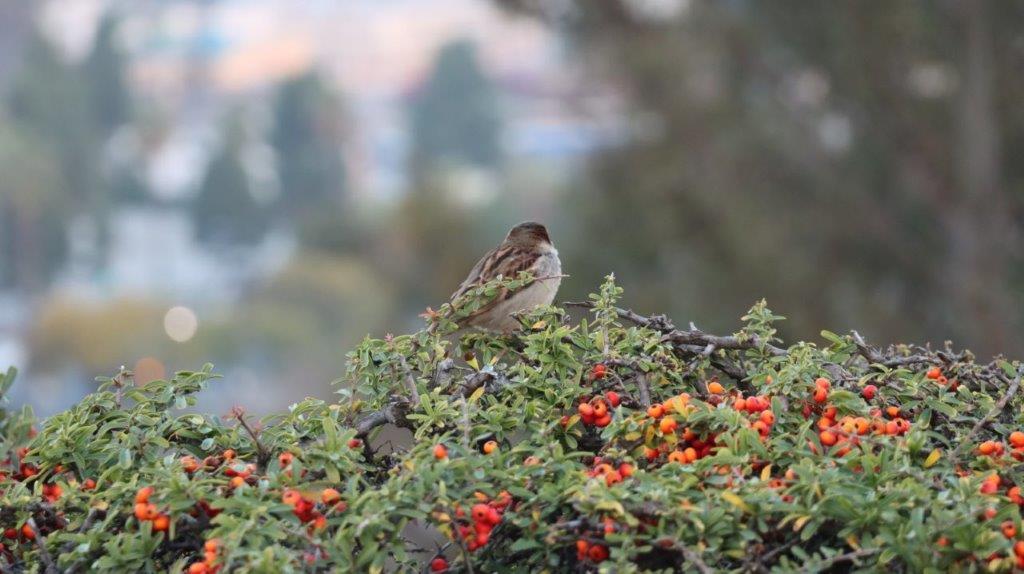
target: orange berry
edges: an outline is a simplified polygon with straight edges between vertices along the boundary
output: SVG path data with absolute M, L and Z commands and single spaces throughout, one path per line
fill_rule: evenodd
M 581 416 L 586 418 L 587 417 L 592 417 L 594 414 L 594 410 L 593 406 L 588 403 L 581 403 L 578 407 L 578 411 Z
M 978 446 L 978 450 L 979 454 L 986 456 L 992 455 L 997 449 L 997 444 L 993 441 L 985 441 Z
M 333 488 L 325 488 L 321 493 L 321 499 L 323 503 L 328 504 L 333 504 L 341 499 L 341 493 L 337 490 Z
M 742 411 L 746 410 L 747 406 L 747 402 L 744 398 L 740 397 L 735 400 L 733 404 L 733 408 L 738 411 Z
M 648 416 L 656 419 L 661 418 L 664 414 L 664 407 L 660 404 L 655 404 L 648 408 L 647 411 Z
M 775 417 L 773 412 L 769 410 L 761 411 L 760 420 L 767 425 L 772 425 L 775 421 Z
M 594 425 L 601 428 L 608 426 L 611 422 L 612 419 L 610 413 L 607 413 L 603 416 L 598 418 L 594 421 Z
M 620 472 L 613 470 L 604 474 L 605 481 L 607 486 L 611 486 L 622 481 L 623 478 Z
M 90 478 L 84 481 L 82 485 L 82 490 L 92 490 L 96 488 L 96 483 L 94 479 Z
M 1001 525 L 1001 530 L 1005 538 L 1010 539 L 1014 539 L 1017 533 L 1016 528 L 1012 520 L 1006 520 Z
M 1007 495 L 1011 502 L 1024 507 L 1024 496 L 1021 495 L 1021 490 L 1019 486 L 1013 486 L 1007 490 Z
M 535 456 L 528 456 L 524 461 L 524 466 L 532 466 L 539 465 L 540 461 L 539 457 Z
M 290 465 L 294 459 L 293 453 L 289 452 L 282 452 L 278 458 L 280 468 L 284 468 Z
M 200 465 L 198 460 L 194 457 L 190 455 L 185 455 L 180 460 L 184 471 L 190 474 L 198 470 Z
M 232 489 L 240 487 L 246 483 L 245 478 L 241 476 L 233 476 L 229 482 L 229 485 Z
M 1024 540 L 1018 541 L 1014 544 L 1013 549 L 1014 552 L 1017 557 L 1024 557 Z
M 926 377 L 933 380 L 937 379 L 942 376 L 941 371 L 938 367 L 931 367 L 926 373 Z
M 687 463 L 685 454 L 682 451 L 675 450 L 668 454 L 668 462 L 672 463 L 673 462 L 681 464 Z
M 34 540 L 36 537 L 36 533 L 28 523 L 25 523 L 21 528 L 21 533 L 24 538 L 28 540 Z
M 628 478 L 633 475 L 634 471 L 633 465 L 626 463 L 622 463 L 618 469 L 623 478 Z
M 858 435 L 865 435 L 870 429 L 870 424 L 868 420 L 862 417 L 855 418 L 856 431 Z
M 169 530 L 170 521 L 169 517 L 165 514 L 159 514 L 153 521 L 153 532 L 163 532 Z
M 437 444 L 433 450 L 433 454 L 436 460 L 442 460 L 447 459 L 448 455 L 448 449 L 442 444 Z
M 890 406 L 886 408 L 887 415 L 891 418 L 897 418 L 900 414 L 900 408 L 897 406 Z
M 720 383 L 716 381 L 711 381 L 713 382 L 708 383 L 707 388 L 708 392 L 712 394 L 722 394 L 724 391 L 724 387 Z
M 815 384 L 816 388 L 822 388 L 826 390 L 826 391 L 830 389 L 830 381 L 824 377 L 820 377 L 815 380 Z
M 686 462 L 689 463 L 695 462 L 699 457 L 697 451 L 692 447 L 687 447 L 683 452 Z
M 145 502 L 135 503 L 134 510 L 134 516 L 141 521 L 150 521 L 154 519 L 158 513 L 155 505 Z
M 216 538 L 205 541 L 204 546 L 204 550 L 210 552 L 216 552 L 220 544 L 220 539 Z
M 207 564 L 203 562 L 196 562 L 191 564 L 187 570 L 188 574 L 207 574 L 209 571 Z
M 1009 436 L 1009 440 L 1010 444 L 1014 447 L 1024 447 L 1024 432 L 1018 431 L 1013 431 Z
M 659 424 L 660 431 L 664 434 L 669 434 L 673 433 L 677 429 L 678 424 L 674 418 L 668 417 L 662 419 Z
M 222 453 L 222 457 L 226 460 L 233 460 L 236 456 L 236 452 L 232 449 L 227 449 Z
M 820 442 L 825 446 L 831 446 L 837 443 L 837 436 L 830 431 L 825 430 L 819 433 Z
M 493 440 L 489 440 L 483 445 L 482 449 L 484 454 L 490 454 L 495 451 L 498 447 L 498 443 Z
M 135 496 L 135 503 L 143 503 L 148 502 L 150 497 L 154 491 L 153 487 L 148 486 L 138 490 Z
M 292 489 L 288 489 L 283 492 L 282 497 L 282 502 L 290 506 L 295 506 L 298 502 L 302 500 L 302 495 L 297 491 Z
M 596 399 L 593 404 L 593 415 L 597 418 L 601 418 L 605 416 L 608 412 L 608 408 L 606 404 L 603 399 Z
M 820 387 L 815 389 L 813 395 L 813 399 L 815 403 L 821 404 L 826 402 L 828 398 L 828 393 L 827 389 Z

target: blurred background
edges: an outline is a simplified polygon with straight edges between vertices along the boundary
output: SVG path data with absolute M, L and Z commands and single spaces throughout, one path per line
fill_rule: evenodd
M 330 396 L 329 382 L 343 373 L 345 352 L 366 335 L 413 330 L 424 307 L 442 303 L 480 255 L 499 241 L 509 226 L 528 217 L 547 223 L 569 274 L 558 299 L 580 299 L 612 271 L 626 288 L 626 306 L 726 333 L 759 297 L 785 317 L 784 337 L 817 339 L 819 330 L 858 329 L 874 342 L 955 340 L 981 354 L 1024 355 L 1021 228 L 1024 168 L 1024 3 L 975 0 L 868 2 L 640 0 L 0 0 L 0 363 L 22 369 L 13 399 L 45 415 L 64 408 L 95 388 L 94 378 L 127 366 L 143 381 L 212 361 L 227 379 L 203 394 L 203 408 L 220 412 L 237 403 L 261 412 L 281 408 L 307 395 Z

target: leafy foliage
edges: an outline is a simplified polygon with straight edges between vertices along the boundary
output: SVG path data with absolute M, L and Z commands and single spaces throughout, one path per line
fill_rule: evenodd
M 213 377 L 209 368 L 138 386 L 123 372 L 71 409 L 45 421 L 33 439 L 31 412 L 2 413 L 0 437 L 9 456 L 0 504 L 5 569 L 17 571 L 382 571 L 637 571 L 1008 570 L 1022 566 L 1020 473 L 1024 450 L 1020 363 L 1001 360 L 981 365 L 969 354 L 901 346 L 875 350 L 858 337 L 823 332 L 825 345 L 802 342 L 783 348 L 774 331 L 779 319 L 761 302 L 751 309 L 737 335 L 725 338 L 676 328 L 665 317 L 642 317 L 617 307 L 622 292 L 610 278 L 586 305 L 593 315 L 574 322 L 562 308 L 542 308 L 520 316 L 524 329 L 514 334 L 453 333 L 456 321 L 503 288 L 519 289 L 533 279 L 524 276 L 479 287 L 466 298 L 426 314 L 430 327 L 414 334 L 364 340 L 351 354 L 336 404 L 309 399 L 256 423 L 240 408 L 223 418 L 189 412 L 196 395 Z

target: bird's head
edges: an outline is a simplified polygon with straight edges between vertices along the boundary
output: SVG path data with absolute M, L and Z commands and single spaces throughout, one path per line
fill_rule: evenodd
M 506 242 L 513 243 L 525 246 L 534 246 L 540 244 L 546 244 L 551 245 L 551 241 L 545 226 L 536 222 L 523 222 L 513 227 L 509 232 L 506 238 Z

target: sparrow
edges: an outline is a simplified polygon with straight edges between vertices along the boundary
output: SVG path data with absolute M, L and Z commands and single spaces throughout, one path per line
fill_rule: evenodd
M 492 301 L 460 321 L 460 325 L 476 327 L 487 331 L 509 332 L 521 327 L 513 314 L 552 303 L 561 282 L 561 262 L 544 225 L 534 222 L 524 222 L 513 227 L 499 246 L 487 253 L 474 266 L 467 277 L 451 297 L 452 303 L 471 289 L 498 278 L 514 279 L 523 271 L 530 272 L 536 281 L 519 290 L 502 289 Z

